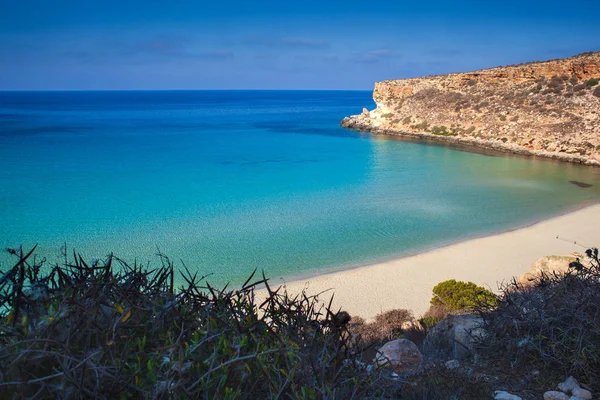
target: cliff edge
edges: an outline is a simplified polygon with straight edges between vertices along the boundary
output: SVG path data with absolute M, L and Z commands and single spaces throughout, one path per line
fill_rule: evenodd
M 465 144 L 522 154 L 537 155 L 567 161 L 600 166 L 600 52 L 582 54 L 569 58 L 487 69 L 472 72 L 376 82 L 373 95 L 377 107 L 374 111 L 363 110 L 362 114 L 345 118 L 341 123 L 342 127 L 376 133 L 411 136 Z

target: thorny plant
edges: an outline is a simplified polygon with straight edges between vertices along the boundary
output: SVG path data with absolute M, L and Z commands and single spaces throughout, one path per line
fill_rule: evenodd
M 282 288 L 272 288 L 265 277 L 253 281 L 255 273 L 238 290 L 217 289 L 184 265 L 182 276 L 185 284 L 176 289 L 174 264 L 161 253 L 162 266 L 154 269 L 129 264 L 111 254 L 103 261 L 88 263 L 78 254 L 65 258 L 64 265 L 48 267 L 33 255 L 35 248 L 26 253 L 21 249 L 9 251 L 18 259 L 13 267 L 0 274 L 0 398 L 209 398 L 214 399 L 275 398 L 290 399 L 359 398 L 369 395 L 382 395 L 396 384 L 377 373 L 368 374 L 357 360 L 359 353 L 351 345 L 347 314 L 332 311 L 331 306 L 303 293 L 292 297 Z M 255 303 L 255 288 L 263 284 L 269 296 L 260 304 Z

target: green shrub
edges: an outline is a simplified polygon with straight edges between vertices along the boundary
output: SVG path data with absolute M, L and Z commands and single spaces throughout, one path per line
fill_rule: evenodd
M 431 128 L 430 132 L 433 134 L 443 136 L 454 136 L 455 134 L 453 132 L 449 131 L 447 127 L 445 126 L 435 126 Z
M 423 327 L 426 332 L 432 329 L 438 323 L 444 318 L 440 317 L 436 317 L 430 316 L 432 317 L 424 317 L 418 320 L 419 322 Z
M 490 291 L 471 282 L 463 282 L 452 279 L 437 284 L 433 289 L 433 296 L 431 300 L 431 305 L 444 305 L 449 311 L 470 310 L 483 306 L 492 307 L 498 304 L 498 297 Z
M 416 130 L 427 131 L 429 128 L 429 124 L 427 121 L 421 122 L 423 123 L 413 125 L 410 127 Z
M 598 85 L 599 81 L 599 80 L 595 78 L 592 78 L 585 82 L 585 85 L 588 87 L 592 87 Z

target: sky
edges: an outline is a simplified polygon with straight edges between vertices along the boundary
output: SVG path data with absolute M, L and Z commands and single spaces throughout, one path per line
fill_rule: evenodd
M 471 70 L 503 65 L 570 56 L 583 52 L 600 50 L 599 0 L 548 0 L 544 1 L 510 0 L 407 1 L 325 0 L 211 0 L 136 1 L 132 0 L 0 0 L 0 90 L 167 90 L 200 89 L 307 89 L 370 90 L 376 81 Z

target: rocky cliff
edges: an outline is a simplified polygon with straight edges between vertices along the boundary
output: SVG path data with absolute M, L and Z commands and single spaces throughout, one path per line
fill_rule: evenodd
M 374 111 L 363 110 L 362 114 L 345 118 L 341 124 L 348 128 L 377 133 L 414 136 L 525 154 L 538 155 L 568 161 L 600 166 L 600 52 L 582 54 L 571 58 L 494 68 L 464 73 L 454 73 L 446 75 L 376 82 L 373 97 L 377 105 Z

